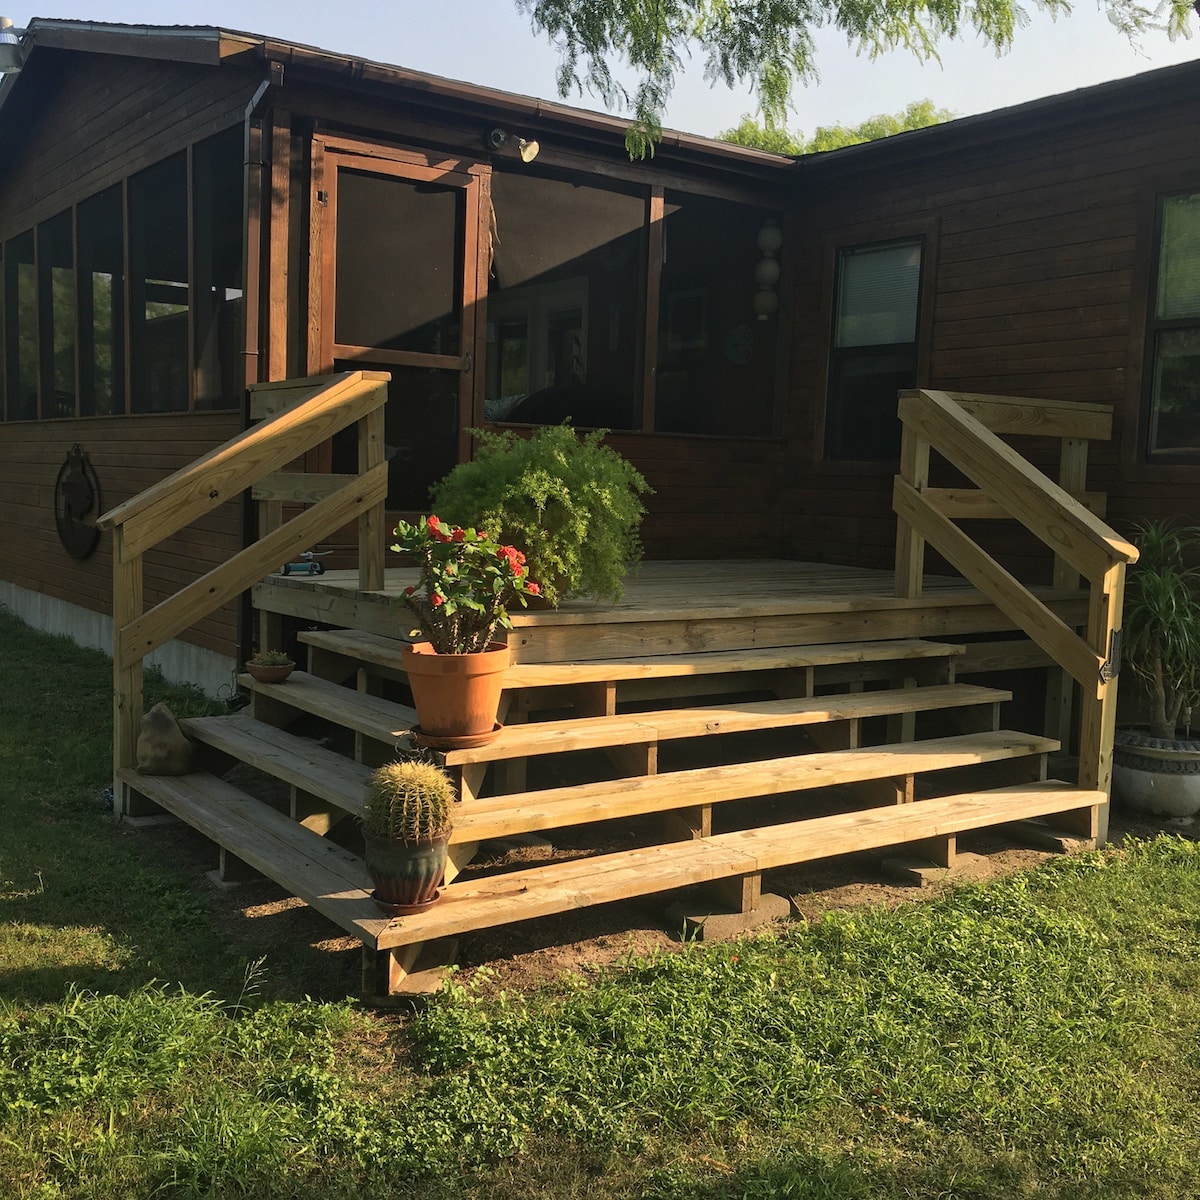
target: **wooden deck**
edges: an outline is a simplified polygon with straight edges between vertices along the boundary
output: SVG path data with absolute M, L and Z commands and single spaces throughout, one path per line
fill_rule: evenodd
M 924 596 L 914 599 L 895 596 L 894 573 L 858 567 L 776 560 L 650 561 L 627 579 L 623 599 L 614 603 L 568 599 L 559 609 L 513 612 L 514 628 L 508 637 L 514 664 L 581 662 L 615 656 L 654 656 L 873 639 L 973 635 L 1013 630 L 1017 624 L 961 579 L 926 575 Z M 257 610 L 394 637 L 404 637 L 407 617 L 398 601 L 403 588 L 416 580 L 415 571 L 389 568 L 384 589 L 360 591 L 356 571 L 337 571 L 318 576 L 269 576 L 253 589 Z M 1087 619 L 1087 597 L 1080 591 L 1054 593 L 1048 587 L 1039 593 L 1065 622 L 1078 625 Z

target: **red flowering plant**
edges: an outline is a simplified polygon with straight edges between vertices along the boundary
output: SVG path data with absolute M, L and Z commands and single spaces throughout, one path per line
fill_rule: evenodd
M 406 587 L 401 599 L 415 615 L 419 626 L 410 635 L 425 637 L 438 654 L 480 653 L 493 640 L 497 628 L 512 628 L 507 609 L 516 601 L 524 608 L 527 596 L 540 594 L 540 586 L 529 577 L 523 553 L 512 546 L 500 544 L 483 531 L 444 525 L 435 514 L 414 525 L 401 520 L 396 527 L 393 551 L 412 555 L 421 567 L 420 585 Z

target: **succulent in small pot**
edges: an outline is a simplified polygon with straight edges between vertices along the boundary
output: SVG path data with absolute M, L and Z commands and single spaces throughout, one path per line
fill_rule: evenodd
M 257 681 L 265 683 L 280 683 L 287 679 L 295 668 L 295 663 L 287 653 L 281 650 L 266 649 L 258 652 L 245 664 L 247 672 Z
M 456 789 L 448 774 L 440 766 L 418 757 L 385 764 L 374 772 L 368 785 L 362 818 L 367 868 L 375 885 L 374 900 L 388 915 L 405 915 L 422 911 L 436 902 L 445 869 Z

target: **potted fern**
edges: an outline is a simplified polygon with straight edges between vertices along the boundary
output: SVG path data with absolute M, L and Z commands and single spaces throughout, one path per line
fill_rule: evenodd
M 501 541 L 517 546 L 527 558 L 530 574 L 540 583 L 542 596 L 552 605 L 569 596 L 580 595 L 615 601 L 621 597 L 624 577 L 643 555 L 638 531 L 645 511 L 641 498 L 651 490 L 639 472 L 617 452 L 603 444 L 604 429 L 580 436 L 566 424 L 541 428 L 526 440 L 510 430 L 499 434 L 474 431 L 480 440 L 474 461 L 459 465 L 432 489 L 434 505 L 442 516 L 460 525 L 487 529 Z
M 1132 534 L 1140 556 L 1128 573 L 1123 622 L 1123 659 L 1145 683 L 1149 704 L 1149 727 L 1118 729 L 1114 751 L 1114 788 L 1121 799 L 1135 808 L 1166 816 L 1189 817 L 1200 811 L 1200 739 L 1191 738 L 1192 710 L 1200 700 L 1200 567 L 1189 565 L 1189 558 L 1200 551 L 1200 527 L 1181 525 L 1166 519 L 1139 522 Z
M 426 910 L 439 899 L 438 889 L 444 875 L 456 792 L 449 775 L 435 763 L 419 759 L 407 759 L 386 764 L 375 771 L 368 784 L 362 818 L 367 868 L 375 887 L 373 898 L 379 907 L 390 915 L 408 915 Z

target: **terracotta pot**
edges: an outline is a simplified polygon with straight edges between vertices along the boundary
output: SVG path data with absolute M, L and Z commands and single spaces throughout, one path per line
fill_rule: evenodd
M 245 666 L 247 673 L 258 682 L 267 683 L 280 683 L 288 678 L 295 668 L 295 663 L 291 662 L 285 664 L 267 665 L 247 662 Z
M 494 642 L 484 651 L 473 654 L 438 654 L 427 641 L 404 646 L 402 659 L 417 711 L 421 733 L 437 738 L 486 737 L 497 731 L 497 713 L 510 656 L 507 644 Z
M 438 899 L 438 889 L 444 876 L 448 852 L 448 839 L 444 837 L 429 843 L 411 844 L 389 839 L 365 838 L 365 862 L 375 886 L 373 897 L 380 908 L 392 916 L 424 910 Z
M 1191 817 L 1200 812 L 1200 739 L 1158 739 L 1136 729 L 1118 729 L 1114 738 L 1113 789 L 1117 797 L 1130 807 L 1153 814 L 1170 817 Z

